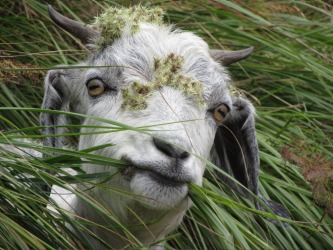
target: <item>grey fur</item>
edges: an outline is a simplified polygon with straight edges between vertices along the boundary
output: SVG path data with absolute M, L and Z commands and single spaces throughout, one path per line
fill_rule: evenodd
M 215 147 L 213 153 L 217 155 L 211 158 L 216 160 L 215 164 L 219 166 L 227 173 L 232 176 L 253 193 L 256 195 L 258 194 L 258 183 L 259 161 L 258 148 L 255 131 L 254 116 L 254 107 L 247 101 L 240 98 L 233 98 L 231 111 L 228 116 L 217 131 L 214 142 Z M 241 188 L 228 178 L 222 177 L 226 183 L 230 183 L 230 186 L 247 197 L 253 199 L 252 195 L 248 193 L 248 190 Z

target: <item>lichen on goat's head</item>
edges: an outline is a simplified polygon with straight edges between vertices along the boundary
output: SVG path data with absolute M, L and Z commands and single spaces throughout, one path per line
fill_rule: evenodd
M 159 58 L 155 58 L 154 63 L 155 77 L 151 82 L 145 83 L 134 82 L 133 85 L 122 90 L 124 100 L 122 106 L 123 108 L 134 109 L 143 109 L 147 107 L 146 101 L 153 91 L 158 90 L 164 86 L 173 88 L 182 91 L 186 96 L 195 98 L 195 99 L 199 105 L 204 103 L 202 99 L 203 86 L 201 82 L 190 77 L 181 72 L 184 62 L 183 57 L 172 53 L 163 59 Z
M 110 44 L 123 33 L 124 29 L 128 28 L 131 33 L 136 33 L 139 29 L 139 24 L 142 22 L 151 23 L 161 25 L 163 22 L 163 17 L 164 11 L 160 8 L 148 8 L 139 5 L 128 8 L 122 7 L 118 8 L 112 7 L 108 8 L 106 11 L 96 18 L 93 27 L 101 32 L 101 36 L 94 42 L 98 47 L 102 47 Z

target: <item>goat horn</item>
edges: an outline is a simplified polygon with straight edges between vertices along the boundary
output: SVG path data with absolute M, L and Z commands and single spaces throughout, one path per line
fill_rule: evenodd
M 89 40 L 94 37 L 99 36 L 100 34 L 87 25 L 83 23 L 72 20 L 64 16 L 59 13 L 50 5 L 48 5 L 48 12 L 53 22 L 63 29 L 67 31 L 73 35 L 74 36 L 78 38 L 84 43 L 89 43 Z
M 253 47 L 248 48 L 243 50 L 234 51 L 218 50 L 210 50 L 210 53 L 214 60 L 215 60 L 221 63 L 222 65 L 227 66 L 239 61 L 245 59 L 250 56 L 253 50 Z

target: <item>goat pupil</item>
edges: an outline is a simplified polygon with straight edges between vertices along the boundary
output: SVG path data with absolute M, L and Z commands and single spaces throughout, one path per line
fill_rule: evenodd
M 93 90 L 98 88 L 101 86 L 97 84 L 95 85 L 89 86 L 89 90 Z
M 226 113 L 220 109 L 218 111 L 224 119 L 225 115 L 226 117 Z

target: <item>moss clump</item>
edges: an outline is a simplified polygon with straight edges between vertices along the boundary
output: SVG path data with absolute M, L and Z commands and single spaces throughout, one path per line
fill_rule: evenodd
M 134 82 L 132 86 L 128 88 L 122 89 L 123 99 L 124 100 L 122 106 L 123 108 L 136 109 L 134 110 L 141 109 L 145 109 L 147 106 L 146 100 L 155 87 L 153 83 L 143 84 L 136 82 Z
M 116 38 L 120 37 L 125 27 L 129 25 L 130 30 L 133 34 L 139 30 L 139 23 L 144 22 L 158 24 L 163 24 L 163 17 L 164 11 L 160 8 L 153 8 L 149 9 L 145 7 L 139 5 L 128 8 L 118 8 L 112 7 L 108 8 L 105 12 L 96 18 L 93 27 L 101 31 L 102 38 L 100 40 L 96 41 L 96 45 L 102 46 L 104 45 L 111 44 Z
M 199 104 L 203 102 L 202 97 L 203 86 L 202 83 L 183 74 L 180 71 L 184 63 L 183 57 L 170 53 L 168 57 L 162 60 L 160 59 L 155 59 L 155 68 L 156 74 L 155 81 L 157 86 L 168 86 L 182 91 L 188 96 L 195 97 Z
M 185 75 L 181 73 L 181 69 L 184 63 L 183 57 L 171 53 L 164 59 L 156 58 L 154 63 L 155 75 L 154 80 L 146 84 L 143 84 L 136 82 L 130 87 L 123 90 L 123 97 L 124 101 L 122 107 L 132 109 L 145 109 L 147 105 L 146 101 L 150 94 L 155 90 L 157 90 L 164 86 L 172 87 L 172 88 L 180 90 L 190 97 L 194 97 L 197 101 L 199 105 L 203 103 L 202 94 L 203 90 L 203 86 L 200 82 Z

